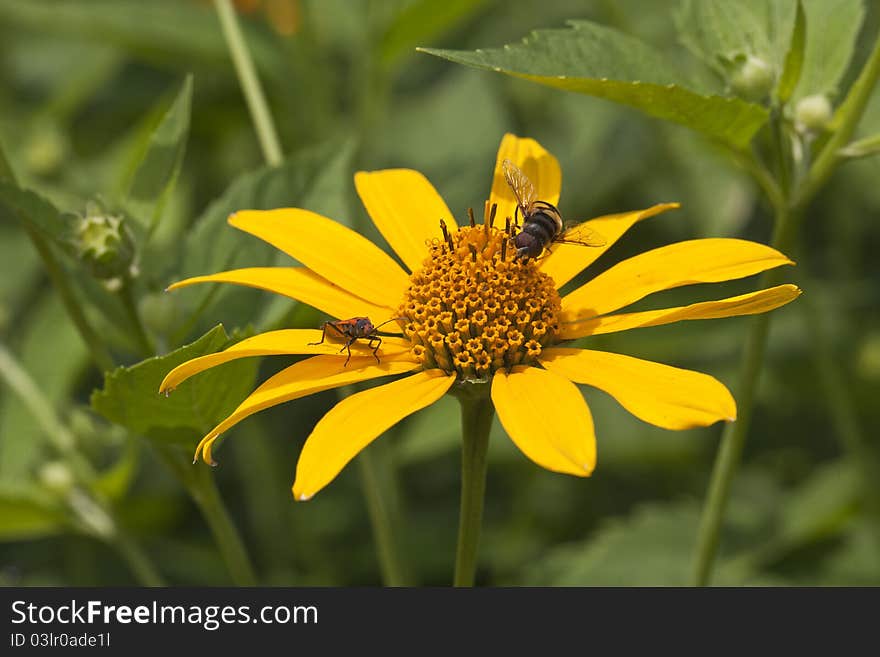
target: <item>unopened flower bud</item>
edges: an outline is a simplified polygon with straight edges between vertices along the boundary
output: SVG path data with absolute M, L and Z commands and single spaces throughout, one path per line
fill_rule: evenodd
M 818 132 L 825 129 L 833 116 L 833 110 L 830 102 L 826 96 L 822 94 L 817 94 L 802 98 L 796 105 L 794 117 L 797 125 L 809 131 Z
M 74 244 L 77 255 L 95 277 L 102 280 L 112 279 L 131 275 L 135 254 L 135 248 L 133 240 L 121 217 L 113 216 L 90 207 L 85 216 L 78 219 L 74 229 Z
M 751 55 L 747 55 L 738 68 L 731 76 L 730 83 L 732 90 L 741 97 L 748 100 L 757 101 L 765 99 L 770 93 L 773 87 L 775 78 L 773 68 L 761 58 Z

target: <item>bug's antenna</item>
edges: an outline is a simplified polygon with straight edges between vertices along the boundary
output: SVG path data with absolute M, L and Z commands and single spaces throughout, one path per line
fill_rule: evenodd
M 396 321 L 404 320 L 407 318 L 403 317 L 395 317 L 381 323 L 378 325 L 374 326 L 373 330 L 375 331 L 382 326 L 389 323 Z

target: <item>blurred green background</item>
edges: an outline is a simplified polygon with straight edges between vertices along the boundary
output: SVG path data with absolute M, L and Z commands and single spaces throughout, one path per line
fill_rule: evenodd
M 268 172 L 211 2 L 177 0 L 0 0 L 0 139 L 20 182 L 68 212 L 84 213 L 89 202 L 119 208 L 153 132 L 192 73 L 191 120 L 183 165 L 148 247 L 140 255 L 134 298 L 158 354 L 175 349 L 222 322 L 228 332 L 319 326 L 319 312 L 253 289 L 201 289 L 164 294 L 165 286 L 188 275 L 284 262 L 269 248 L 225 225 L 226 213 L 242 206 L 300 206 L 324 213 L 380 241 L 353 192 L 353 171 L 402 166 L 425 172 L 460 218 L 487 197 L 498 142 L 506 131 L 537 139 L 559 158 L 563 171 L 562 213 L 576 219 L 680 200 L 682 209 L 638 225 L 597 264 L 600 270 L 627 256 L 677 240 L 732 235 L 768 243 L 771 214 L 751 180 L 706 139 L 604 101 L 459 66 L 415 51 L 416 46 L 470 49 L 513 43 L 536 27 L 561 27 L 566 19 L 590 19 L 641 37 L 675 57 L 683 56 L 671 15 L 678 2 L 540 0 L 427 2 L 411 0 L 254 0 L 237 4 L 287 157 L 281 168 Z M 799 301 L 776 311 L 755 416 L 725 522 L 717 584 L 880 585 L 880 480 L 870 476 L 880 425 L 880 158 L 847 163 L 809 209 L 797 258 L 801 264 L 785 276 L 806 290 Z M 688 583 L 700 510 L 721 428 L 669 432 L 641 423 L 600 391 L 584 389 L 596 422 L 599 464 L 591 479 L 570 478 L 540 469 L 521 455 L 497 426 L 493 429 L 478 583 L 498 585 L 659 585 Z M 104 385 L 27 235 L 8 213 L 0 211 L 0 341 L 53 409 L 63 433 L 96 472 L 91 487 L 170 585 L 220 585 L 232 582 L 205 519 L 157 446 L 164 441 L 189 457 L 198 432 L 133 435 L 89 409 L 90 394 Z M 212 475 L 254 562 L 259 583 L 278 585 L 373 585 L 383 581 L 361 479 L 366 471 L 355 462 L 309 504 L 294 504 L 290 491 L 297 455 L 312 426 L 339 398 L 334 390 L 261 412 L 226 435 Z M 0 582 L 6 585 L 118 585 L 138 582 L 118 551 L 84 520 L 93 510 L 71 507 L 70 462 L 52 432 L 7 385 L 0 385 Z M 447 398 L 395 427 L 368 449 L 392 500 L 412 583 L 448 584 L 454 557 L 459 495 L 459 422 L 455 401 Z M 589 345 L 710 373 L 733 388 L 748 318 L 678 324 L 592 338 Z M 121 302 L 62 255 L 60 261 L 117 364 L 129 366 L 146 356 L 130 336 Z M 679 289 L 651 299 L 644 307 L 675 305 L 750 291 L 754 279 L 703 290 Z M 292 360 L 274 357 L 238 372 L 232 402 Z M 870 5 L 844 87 L 859 70 L 880 19 L 876 3 Z M 876 92 L 858 134 L 880 133 L 880 94 Z

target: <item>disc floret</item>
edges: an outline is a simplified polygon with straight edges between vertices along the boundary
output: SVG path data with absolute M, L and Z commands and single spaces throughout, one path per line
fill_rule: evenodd
M 412 354 L 426 369 L 437 368 L 458 375 L 460 381 L 479 383 L 488 381 L 496 371 L 520 365 L 536 365 L 543 348 L 555 342 L 561 301 L 552 278 L 540 271 L 536 260 L 519 258 L 512 247 L 510 229 L 501 230 L 492 225 L 491 214 L 487 213 L 487 223 L 464 227 L 453 233 L 444 230 L 445 238 L 428 241 L 428 255 L 421 269 L 413 273 L 399 314 L 406 319 L 405 332 L 413 344 Z

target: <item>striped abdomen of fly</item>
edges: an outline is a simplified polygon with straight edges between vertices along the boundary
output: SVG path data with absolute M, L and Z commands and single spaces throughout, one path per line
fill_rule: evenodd
M 516 248 L 516 256 L 522 258 L 537 258 L 543 251 L 563 230 L 563 222 L 560 214 L 556 207 L 546 201 L 536 201 L 529 208 L 528 212 L 523 214 L 523 228 L 514 238 L 514 244 Z

